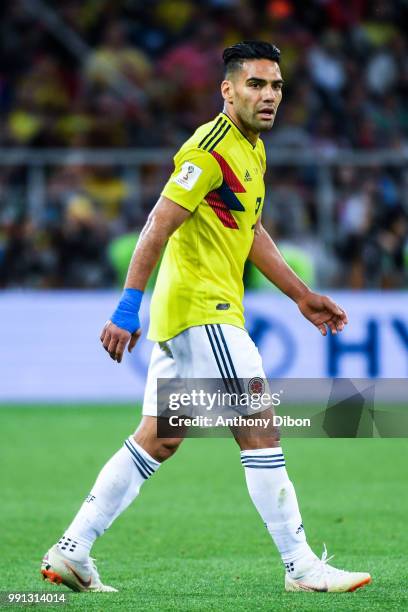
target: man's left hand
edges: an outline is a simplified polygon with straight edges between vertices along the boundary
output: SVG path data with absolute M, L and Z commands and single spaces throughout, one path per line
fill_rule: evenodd
M 324 296 L 310 291 L 308 291 L 297 303 L 299 309 L 303 316 L 308 319 L 311 323 L 317 327 L 323 336 L 327 336 L 327 329 L 328 327 L 333 335 L 342 331 L 348 322 L 347 314 L 340 306 L 331 300 L 328 296 Z

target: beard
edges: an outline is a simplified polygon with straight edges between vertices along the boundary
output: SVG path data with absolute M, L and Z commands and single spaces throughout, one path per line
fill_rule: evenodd
M 253 132 L 259 132 L 259 133 L 268 131 L 272 129 L 275 118 L 274 114 L 270 119 L 266 120 L 259 119 L 255 114 L 247 118 L 243 118 L 241 119 L 246 128 Z
M 275 119 L 275 114 L 272 115 L 270 119 L 260 119 L 256 112 L 252 112 L 248 111 L 244 106 L 237 114 L 245 128 L 249 130 L 254 133 L 259 133 L 268 131 L 272 129 Z
M 271 130 L 274 124 L 275 116 L 274 114 L 269 120 L 255 120 L 253 124 L 258 126 L 257 130 L 260 132 L 263 132 Z

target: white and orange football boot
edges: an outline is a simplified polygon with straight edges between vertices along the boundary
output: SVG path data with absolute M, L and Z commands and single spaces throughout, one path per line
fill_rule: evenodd
M 55 544 L 46 554 L 43 559 L 41 567 L 41 572 L 43 579 L 55 584 L 63 584 L 72 590 L 78 592 L 117 592 L 117 589 L 103 584 L 100 579 L 95 563 L 94 559 L 89 557 L 86 562 L 77 562 L 65 557 Z
M 351 592 L 370 583 L 371 579 L 370 573 L 360 572 L 351 572 L 331 567 L 328 563 L 334 556 L 327 558 L 327 550 L 324 544 L 324 551 L 321 559 L 316 558 L 302 576 L 296 579 L 291 577 L 290 573 L 286 572 L 285 577 L 285 587 L 286 591 L 323 592 L 333 592 L 338 593 L 347 592 Z

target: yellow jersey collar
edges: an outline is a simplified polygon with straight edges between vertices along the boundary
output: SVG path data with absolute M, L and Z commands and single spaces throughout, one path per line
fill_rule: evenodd
M 225 111 L 222 111 L 219 116 L 223 116 L 235 130 L 239 137 L 247 142 L 251 147 L 254 151 L 258 143 L 259 139 L 259 137 L 255 145 L 253 145 L 251 141 L 245 136 L 241 130 Z

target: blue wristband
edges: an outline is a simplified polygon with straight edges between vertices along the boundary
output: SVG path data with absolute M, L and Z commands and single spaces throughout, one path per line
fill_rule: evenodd
M 123 292 L 118 305 L 111 318 L 112 322 L 119 327 L 128 331 L 132 334 L 140 328 L 139 313 L 140 306 L 143 295 L 143 292 L 137 289 L 127 288 Z

